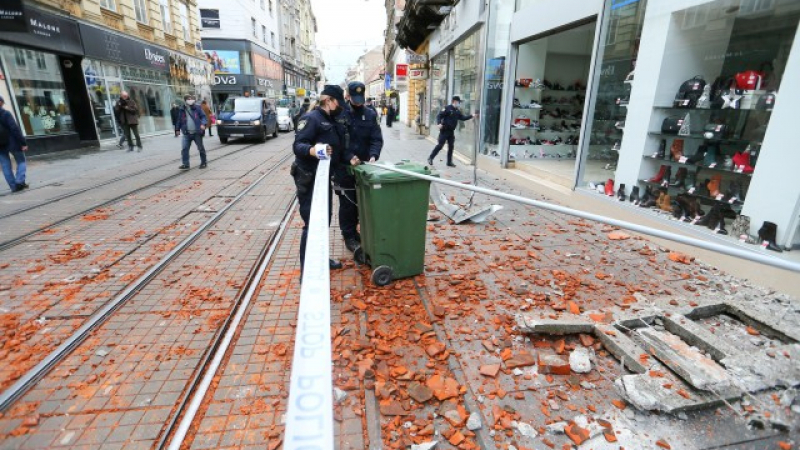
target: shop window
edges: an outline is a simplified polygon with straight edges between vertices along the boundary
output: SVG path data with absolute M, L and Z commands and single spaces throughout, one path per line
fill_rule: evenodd
M 133 0 L 136 20 L 141 23 L 146 24 L 148 23 L 147 8 L 147 0 Z
M 116 12 L 117 9 L 115 0 L 100 0 L 100 6 L 105 9 Z
M 267 43 L 268 43 L 267 34 L 267 27 L 262 25 L 262 42 Z
M 254 37 L 257 37 L 257 23 L 255 18 L 251 18 L 251 23 L 252 33 Z
M 432 86 L 430 99 L 431 101 L 429 122 L 431 131 L 436 131 L 436 116 L 448 105 L 447 95 L 448 85 L 447 81 L 448 71 L 448 53 L 445 52 L 431 59 L 431 80 Z
M 571 187 L 574 183 L 574 176 L 590 66 L 596 26 L 596 22 L 591 22 L 519 46 L 511 119 L 509 161 L 521 162 L 550 174 L 554 182 Z
M 167 33 L 172 34 L 172 26 L 169 0 L 159 0 L 160 11 L 161 13 L 164 30 Z
M 26 67 L 26 62 L 25 51 L 20 49 L 15 48 L 13 49 L 14 53 L 14 59 L 16 66 L 22 68 Z
M 480 33 L 475 32 L 454 47 L 453 95 L 461 97 L 461 110 L 464 115 L 472 114 L 478 110 L 479 106 L 478 85 L 478 68 L 477 58 Z M 459 144 L 455 147 L 459 153 L 471 159 L 475 157 L 476 147 L 476 140 L 478 129 L 478 120 L 460 121 L 454 132 Z M 451 102 L 448 97 L 447 102 Z
M 188 14 L 187 5 L 181 1 L 179 4 L 179 11 L 180 17 L 183 36 L 183 40 L 187 41 L 191 40 L 191 36 L 190 23 L 188 18 Z
M 68 96 L 57 58 L 54 54 L 25 50 L 31 56 L 26 59 L 35 60 L 37 64 L 37 69 L 30 68 L 26 64 L 9 66 L 7 72 L 7 78 L 10 82 L 14 96 L 15 106 L 19 114 L 21 126 L 27 136 L 43 136 L 73 132 L 74 128 L 69 106 Z M 0 45 L 0 54 L 5 60 L 17 59 L 19 53 L 10 47 Z

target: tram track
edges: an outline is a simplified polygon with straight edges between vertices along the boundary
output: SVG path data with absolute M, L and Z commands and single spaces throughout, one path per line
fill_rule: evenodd
M 0 252 L 7 250 L 50 228 L 57 226 L 95 210 L 122 200 L 129 196 L 179 177 L 188 173 L 179 171 L 168 176 L 126 192 L 122 194 L 93 205 L 23 234 L 14 238 L 0 242 Z M 152 171 L 155 167 L 148 168 L 108 180 L 52 198 L 34 205 L 28 206 L 6 213 L 0 213 L 0 220 L 11 218 L 21 214 L 43 208 L 77 196 L 81 194 L 105 187 L 134 178 Z M 215 162 L 262 144 L 263 143 L 253 143 L 234 150 L 208 161 Z M 171 160 L 166 164 L 171 164 L 181 160 Z M 157 167 L 163 167 L 162 163 Z
M 258 178 L 241 191 L 187 237 L 165 255 L 153 266 L 143 273 L 133 282 L 107 302 L 55 349 L 31 369 L 26 372 L 12 385 L 0 394 L 0 411 L 6 411 L 33 386 L 84 342 L 89 335 L 106 323 L 111 316 L 146 287 L 201 236 L 208 231 L 252 191 L 280 169 L 285 167 L 291 156 L 289 152 Z M 278 234 L 277 231 L 264 247 L 267 250 Z M 289 209 L 284 215 L 283 225 L 293 209 Z M 253 147 L 249 146 L 237 151 Z

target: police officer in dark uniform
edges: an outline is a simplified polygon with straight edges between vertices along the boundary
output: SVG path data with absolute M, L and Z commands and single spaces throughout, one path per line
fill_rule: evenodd
M 344 138 L 342 128 L 334 121 L 344 110 L 343 89 L 335 85 L 326 85 L 319 98 L 319 105 L 301 117 L 298 123 L 293 149 L 296 159 L 292 165 L 291 172 L 296 184 L 300 213 L 304 223 L 300 252 L 301 265 L 304 265 L 307 237 L 316 171 L 319 161 L 323 159 L 331 159 L 332 171 L 336 171 L 336 165 L 344 151 Z M 331 270 L 343 267 L 341 263 L 331 259 L 329 262 Z M 329 188 L 329 224 L 331 216 L 332 190 Z M 326 144 L 326 150 L 316 151 L 316 144 Z
M 455 139 L 454 132 L 459 121 L 465 121 L 473 118 L 473 115 L 464 115 L 460 110 L 460 96 L 453 96 L 451 105 L 446 106 L 437 116 L 436 123 L 440 129 L 438 143 L 434 148 L 428 159 L 428 164 L 433 166 L 433 160 L 444 146 L 445 142 L 448 144 L 447 157 L 447 166 L 454 167 L 453 158 L 454 141 Z
M 360 246 L 360 236 L 357 230 L 359 220 L 357 200 L 355 192 L 355 179 L 346 166 L 356 166 L 364 162 L 374 162 L 379 159 L 383 145 L 382 133 L 377 120 L 377 112 L 365 105 L 365 84 L 355 81 L 348 84 L 349 107 L 347 112 L 349 129 L 348 138 L 348 145 L 342 155 L 341 162 L 334 174 L 339 200 L 339 222 L 342 235 L 347 249 L 353 252 Z

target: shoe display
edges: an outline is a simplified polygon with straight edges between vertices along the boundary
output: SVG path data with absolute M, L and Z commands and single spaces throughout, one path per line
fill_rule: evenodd
M 672 171 L 672 166 L 667 166 L 663 176 L 662 185 L 664 187 L 668 187 L 671 181 Z
M 666 139 L 661 139 L 660 143 L 659 144 L 659 148 L 656 154 L 655 153 L 655 158 L 660 159 L 665 159 L 666 155 Z
M 780 252 L 784 251 L 776 244 L 777 234 L 777 224 L 773 223 L 774 222 L 765 221 L 761 227 L 758 232 L 758 237 L 762 246 L 766 242 L 766 249 L 773 251 Z
M 719 147 L 716 145 L 709 145 L 705 154 L 702 165 L 707 167 L 711 167 L 712 165 L 716 165 L 719 154 Z
M 606 181 L 605 188 L 605 194 L 609 196 L 613 196 L 614 194 L 614 183 L 613 179 L 609 179 Z
M 749 174 L 754 173 L 754 167 L 751 166 L 750 161 L 750 154 L 748 151 L 740 152 L 737 151 L 732 158 L 733 169 L 738 172 Z
M 634 186 L 632 189 L 631 196 L 630 194 L 629 201 L 631 202 L 635 205 L 638 205 L 640 200 L 639 195 L 639 186 Z
M 684 188 L 686 187 L 685 181 L 688 173 L 688 169 L 684 167 L 680 167 L 677 172 L 674 181 L 669 185 L 673 187 Z
M 537 102 L 533 100 L 531 100 L 531 101 L 527 106 L 528 109 L 541 109 L 542 107 L 542 105 Z
M 695 164 L 703 160 L 707 151 L 707 147 L 706 144 L 701 144 L 698 148 L 695 154 L 691 156 L 686 160 L 686 164 Z
M 644 191 L 639 201 L 639 205 L 637 206 L 643 207 L 647 207 L 648 204 L 653 201 L 653 196 L 651 190 L 649 186 L 646 186 Z
M 619 188 L 617 192 L 617 197 L 619 201 L 625 201 L 626 199 L 625 188 L 625 184 L 620 184 Z
M 660 204 L 656 205 L 663 211 L 670 212 L 673 210 L 672 205 L 671 198 L 666 190 L 662 190 L 659 199 Z
M 514 98 L 513 103 L 513 107 L 517 108 L 521 108 L 522 107 L 520 101 L 518 100 L 520 99 Z
M 648 180 L 648 182 L 653 183 L 658 183 L 662 182 L 663 179 L 668 167 L 667 165 L 661 165 L 658 173 Z
M 721 175 L 713 175 L 711 181 L 707 184 L 708 192 L 711 197 L 716 197 L 720 195 Z
M 684 139 L 674 139 L 671 146 L 670 151 L 673 161 L 679 161 L 681 157 L 683 157 Z

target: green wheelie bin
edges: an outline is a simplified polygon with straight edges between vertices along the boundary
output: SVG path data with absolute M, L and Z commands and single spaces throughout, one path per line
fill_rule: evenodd
M 395 279 L 408 277 L 423 273 L 424 265 L 430 182 L 403 174 L 386 170 L 374 165 L 360 165 L 352 168 L 356 182 L 356 189 L 359 208 L 362 260 L 373 268 L 372 279 L 374 284 L 381 286 L 387 285 Z M 397 168 L 426 175 L 437 176 L 426 165 L 405 161 L 394 164 Z

